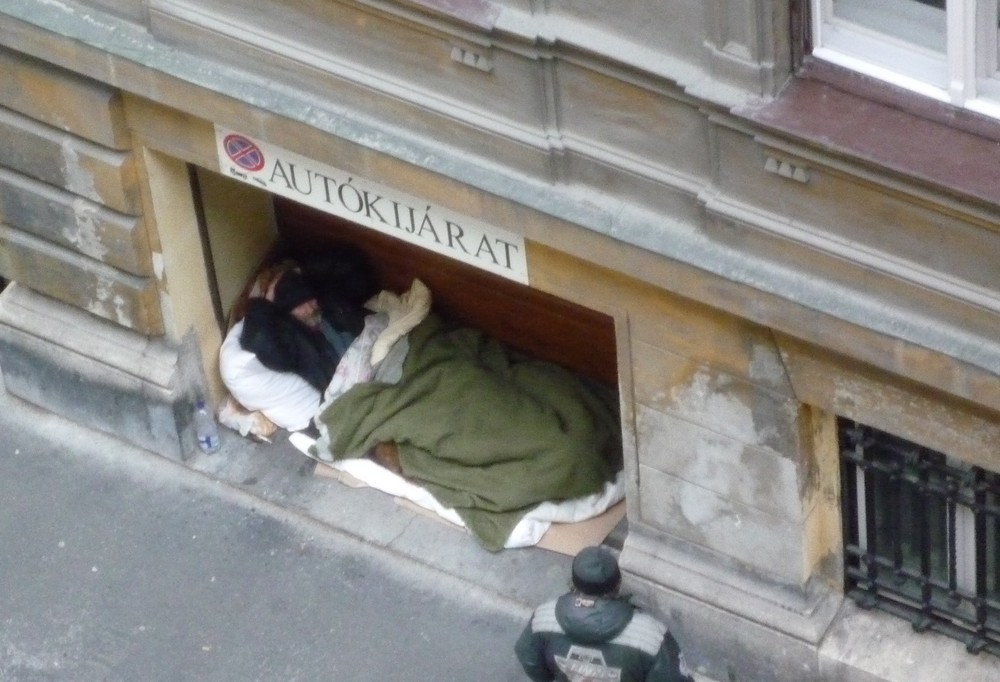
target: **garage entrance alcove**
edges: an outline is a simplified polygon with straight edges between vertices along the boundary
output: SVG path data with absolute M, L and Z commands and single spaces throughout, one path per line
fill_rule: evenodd
M 551 294 L 286 198 L 267 196 L 273 243 L 264 263 L 287 258 L 303 262 L 345 246 L 358 248 L 367 255 L 379 287 L 402 295 L 418 278 L 430 291 L 433 312 L 462 329 L 481 331 L 521 356 L 560 367 L 607 390 L 560 393 L 571 385 L 550 370 L 535 370 L 511 357 L 518 369 L 495 386 L 510 385 L 496 394 L 492 377 L 484 384 L 466 382 L 472 374 L 450 374 L 458 359 L 445 361 L 448 369 L 425 380 L 423 360 L 417 361 L 420 404 L 429 399 L 433 406 L 416 421 L 411 421 L 411 379 L 400 385 L 406 416 L 381 402 L 387 384 L 369 389 L 380 394 L 378 403 L 368 404 L 354 392 L 336 401 L 352 405 L 328 424 L 351 425 L 343 430 L 376 434 L 395 428 L 407 447 L 419 449 L 417 466 L 469 466 L 437 489 L 434 476 L 415 475 L 416 488 L 434 492 L 429 508 L 444 507 L 443 517 L 466 525 L 487 549 L 498 549 L 508 537 L 507 547 L 542 546 L 568 555 L 583 545 L 604 540 L 620 547 L 627 529 L 623 504 L 616 504 L 625 490 L 623 473 L 595 489 L 599 468 L 595 455 L 621 439 L 621 421 L 607 413 L 607 406 L 619 404 L 616 328 L 613 317 Z M 529 270 L 550 281 L 552 273 L 587 265 L 527 242 Z M 318 465 L 317 474 L 342 478 L 368 466 L 359 454 L 330 466 Z M 331 457 L 323 421 L 316 420 L 321 430 L 312 455 Z M 202 177 L 210 199 L 217 178 Z M 417 428 L 424 440 L 411 441 L 408 428 Z M 507 536 L 504 528 L 522 515 L 526 515 Z M 392 492 L 423 507 L 410 493 Z M 366 453 L 384 465 L 376 447 Z M 498 506 L 497 511 L 481 507 L 479 499 Z M 381 480 L 361 480 L 382 491 Z M 536 495 L 530 504 L 509 501 Z M 555 502 L 541 507 L 535 514 L 538 499 Z M 304 451 L 300 433 L 292 440 Z M 456 502 L 461 520 L 452 519 Z M 551 487 L 555 495 L 536 496 Z M 526 394 L 517 386 L 532 386 Z

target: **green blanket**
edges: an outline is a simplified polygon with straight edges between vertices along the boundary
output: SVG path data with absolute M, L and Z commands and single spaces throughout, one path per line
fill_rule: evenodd
M 519 519 L 542 501 L 560 501 L 596 493 L 621 469 L 621 434 L 615 394 L 604 387 L 598 387 L 553 364 L 529 359 L 514 353 L 476 329 L 449 327 L 433 314 L 409 333 L 409 347 L 400 381 L 392 385 L 374 382 L 356 385 L 322 411 L 318 417 L 330 435 L 317 445 L 328 448 L 335 459 L 358 456 L 379 442 L 396 441 L 404 476 L 425 487 L 444 506 L 454 508 L 486 549 L 500 550 Z

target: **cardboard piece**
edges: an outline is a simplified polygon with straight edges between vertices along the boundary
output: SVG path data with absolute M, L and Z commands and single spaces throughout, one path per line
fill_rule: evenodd
M 366 483 L 347 472 L 340 470 L 328 465 L 321 460 L 314 458 L 312 459 L 316 459 L 317 465 L 314 471 L 314 475 L 334 479 L 349 487 L 355 488 L 368 487 Z
M 554 523 L 544 535 L 536 546 L 553 551 L 571 556 L 575 556 L 578 552 L 586 547 L 601 544 L 615 528 L 625 517 L 626 511 L 626 503 L 622 500 L 597 517 L 574 523 Z
M 601 515 L 575 523 L 553 523 L 535 546 L 541 548 L 570 556 L 574 556 L 585 547 L 601 544 L 621 521 L 625 517 L 626 507 L 624 500 L 611 507 Z M 454 524 L 434 513 L 408 500 L 396 498 L 398 504 L 426 517 L 434 519 L 460 532 L 469 532 L 466 528 Z
M 601 544 L 626 515 L 624 500 L 616 504 L 600 515 L 587 520 L 575 523 L 553 523 L 536 546 L 541 548 L 570 556 L 574 556 L 585 547 Z M 348 473 L 340 471 L 317 460 L 315 475 L 334 479 L 350 487 L 366 487 L 366 484 Z M 460 532 L 469 532 L 465 528 L 452 523 L 430 510 L 403 498 L 395 497 L 396 504 L 446 525 Z

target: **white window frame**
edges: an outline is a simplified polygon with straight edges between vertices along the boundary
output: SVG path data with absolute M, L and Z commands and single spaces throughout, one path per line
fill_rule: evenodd
M 946 54 L 941 54 L 833 16 L 833 0 L 811 0 L 813 52 L 815 57 L 943 102 L 1000 118 L 1000 82 L 997 29 L 998 0 L 946 0 Z

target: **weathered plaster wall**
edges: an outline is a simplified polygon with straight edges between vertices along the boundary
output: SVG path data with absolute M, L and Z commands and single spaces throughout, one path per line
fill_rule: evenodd
M 631 322 L 640 467 L 640 518 L 662 531 L 737 560 L 759 572 L 793 585 L 805 582 L 803 556 L 802 459 L 808 456 L 808 443 L 802 443 L 802 410 L 790 387 L 768 331 L 707 308 L 659 294 L 641 307 L 632 302 Z
M 191 188 L 187 164 L 144 147 L 141 151 L 141 171 L 146 181 L 149 210 L 158 235 L 156 258 L 158 264 L 157 277 L 163 306 L 169 322 L 168 334 L 179 342 L 185 339 L 195 348 L 207 378 L 210 397 L 219 400 L 224 393 L 218 368 L 218 349 L 222 340 L 221 324 L 216 316 L 210 295 L 212 285 Z
M 198 171 L 198 179 L 212 255 L 215 278 L 218 285 L 223 314 L 228 317 L 231 307 L 253 274 L 257 272 L 266 255 L 277 239 L 271 196 L 263 191 L 210 172 Z
M 7 50 L 0 50 L 0 131 L 4 132 L 0 152 L 0 275 L 123 326 L 147 334 L 162 334 L 163 322 L 158 305 L 148 233 L 139 202 L 139 189 L 121 99 L 113 88 Z
M 626 333 L 629 384 L 623 388 L 635 445 L 632 461 L 635 484 L 630 501 L 630 520 L 743 564 L 746 570 L 792 586 L 802 586 L 811 576 L 817 549 L 807 548 L 806 519 L 812 512 L 813 446 L 811 414 L 797 400 L 771 333 L 766 329 L 620 275 L 570 261 L 553 250 L 535 248 L 546 256 L 535 260 L 532 275 L 535 286 L 604 311 L 614 311 Z
M 0 343 L 6 388 L 15 395 L 165 455 L 180 458 L 194 445 L 187 432 L 192 395 L 206 392 L 204 376 L 217 377 L 214 361 L 221 336 L 214 315 L 202 315 L 210 288 L 196 274 L 204 265 L 185 164 L 175 162 L 170 184 L 159 166 L 149 173 L 149 154 L 134 145 L 121 93 L 113 87 L 13 51 L 0 48 L 0 275 L 14 282 L 0 304 Z M 218 378 L 206 388 L 211 396 L 222 395 Z M 169 225 L 167 258 L 161 240 L 164 223 Z M 167 288 L 167 263 L 172 266 L 173 292 Z M 177 256 L 193 234 L 196 246 Z M 203 358 L 209 371 L 197 368 Z M 183 214 L 184 198 L 188 201 L 188 213 Z

